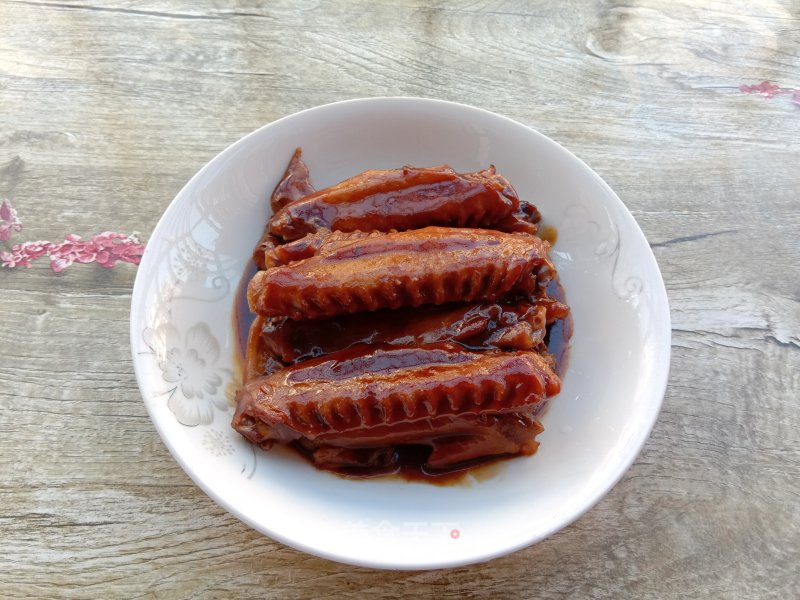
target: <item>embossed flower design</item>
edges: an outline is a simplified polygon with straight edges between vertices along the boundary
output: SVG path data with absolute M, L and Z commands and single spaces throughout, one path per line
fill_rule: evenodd
M 233 454 L 234 450 L 230 440 L 223 432 L 214 429 L 204 432 L 201 442 L 202 446 L 211 454 L 214 456 L 220 457 Z
M 163 323 L 154 328 L 147 328 L 143 333 L 144 342 L 155 352 L 164 381 L 176 385 L 170 391 L 168 406 L 180 423 L 191 426 L 212 423 L 214 416 L 214 409 L 227 410 L 228 404 L 225 392 L 222 386 L 227 370 L 216 366 L 220 353 L 219 344 L 206 323 L 201 322 L 194 325 L 183 335 L 171 324 Z
M 206 277 L 209 265 L 214 262 L 214 258 L 213 254 L 201 246 L 194 240 L 190 238 L 176 242 L 174 251 L 169 258 L 171 271 L 179 281 L 184 282 L 195 280 L 201 280 Z

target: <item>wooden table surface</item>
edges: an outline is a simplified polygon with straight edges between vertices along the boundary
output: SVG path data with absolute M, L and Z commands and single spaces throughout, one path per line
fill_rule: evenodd
M 24 227 L 0 248 L 31 240 L 61 241 L 69 232 L 87 237 L 102 231 L 138 232 L 145 242 L 163 210 L 193 173 L 226 146 L 265 123 L 304 108 L 349 98 L 386 95 L 424 96 L 473 104 L 528 124 L 573 150 L 606 180 L 630 208 L 652 245 L 668 288 L 673 322 L 673 365 L 662 413 L 640 458 L 610 494 L 577 522 L 540 544 L 484 565 L 432 572 L 389 572 L 350 567 L 296 552 L 246 527 L 203 494 L 172 459 L 148 417 L 134 379 L 128 339 L 129 305 L 135 265 L 76 264 L 57 275 L 43 258 L 28 268 L 0 268 L 0 597 L 29 597 L 301 597 L 796 598 L 800 592 L 800 176 L 800 4 L 791 0 L 465 1 L 121 1 L 0 1 L 0 199 L 8 197 Z

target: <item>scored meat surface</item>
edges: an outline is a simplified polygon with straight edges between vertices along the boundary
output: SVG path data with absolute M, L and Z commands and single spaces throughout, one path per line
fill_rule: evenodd
M 491 230 L 430 227 L 424 229 L 365 236 L 359 233 L 351 240 L 341 234 L 328 246 L 323 240 L 314 256 L 256 273 L 248 286 L 248 302 L 252 312 L 268 316 L 285 316 L 297 320 L 318 319 L 357 312 L 452 302 L 494 301 L 511 292 L 531 293 L 539 286 L 546 286 L 554 274 L 554 269 L 547 255 L 550 244 L 534 236 L 504 233 Z
M 530 416 L 547 397 L 559 393 L 560 381 L 547 360 L 535 352 L 472 352 L 452 344 L 435 344 L 423 347 L 385 348 L 361 345 L 322 358 L 309 360 L 249 382 L 239 392 L 233 426 L 253 443 L 268 447 L 274 442 L 287 443 L 303 439 L 314 447 L 327 446 L 355 448 L 385 447 L 400 443 L 407 444 L 442 445 L 447 437 L 470 435 L 469 421 L 458 420 L 468 415 L 485 417 L 475 424 L 485 446 L 488 437 L 481 427 L 491 418 L 511 412 Z M 499 443 L 500 452 L 486 450 L 486 454 L 503 454 L 507 445 Z M 439 431 L 436 426 L 447 424 L 445 430 Z

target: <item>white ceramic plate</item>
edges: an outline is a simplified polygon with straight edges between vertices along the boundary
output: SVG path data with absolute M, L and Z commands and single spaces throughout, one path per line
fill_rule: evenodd
M 411 569 L 455 566 L 487 560 L 530 545 L 568 525 L 605 495 L 634 461 L 656 420 L 666 386 L 670 349 L 670 320 L 666 294 L 656 261 L 639 227 L 614 192 L 584 163 L 550 139 L 512 120 L 472 107 L 440 101 L 406 98 L 378 98 L 337 103 L 300 112 L 265 126 L 232 145 L 207 164 L 173 200 L 151 236 L 136 279 L 131 308 L 131 343 L 136 374 L 146 406 L 165 444 L 182 467 L 210 497 L 252 527 L 297 549 L 339 561 L 366 566 Z M 301 146 L 315 186 L 322 188 L 367 169 L 449 164 L 459 171 L 475 171 L 493 164 L 513 183 L 522 198 L 532 200 L 560 234 L 552 254 L 574 314 L 574 335 L 562 393 L 550 402 L 537 455 L 504 461 L 489 478 L 468 477 L 462 484 L 444 487 L 389 479 L 349 480 L 318 471 L 287 449 L 256 450 L 231 429 L 232 395 L 238 383 L 233 307 L 242 273 L 268 216 L 268 198 L 296 146 Z

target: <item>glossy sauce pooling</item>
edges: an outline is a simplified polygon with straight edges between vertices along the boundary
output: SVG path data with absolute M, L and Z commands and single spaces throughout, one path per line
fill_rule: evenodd
M 380 477 L 388 479 L 393 478 L 411 482 L 423 482 L 434 485 L 451 487 L 458 486 L 470 487 L 469 476 L 478 481 L 490 479 L 498 474 L 503 462 L 515 455 L 502 455 L 477 458 L 443 470 L 437 470 L 426 467 L 426 462 L 431 453 L 431 447 L 423 445 L 406 445 L 397 447 L 394 451 L 394 457 L 385 468 L 366 469 L 362 468 L 333 467 L 328 470 L 346 478 L 362 479 Z M 313 463 L 313 454 L 299 444 L 294 443 L 289 446 Z
M 448 167 L 370 171 L 315 193 L 298 148 L 271 200 L 276 212 L 253 256 L 260 270 L 251 277 L 246 295 L 255 320 L 237 305 L 240 340 L 245 353 L 245 386 L 239 391 L 233 425 L 245 438 L 265 449 L 276 443 L 292 445 L 319 468 L 358 478 L 387 473 L 439 483 L 456 483 L 471 469 L 509 456 L 534 454 L 542 428 L 538 420 L 550 397 L 559 391 L 572 323 L 543 237 L 555 242 L 555 229 L 539 229 L 540 214 L 534 205 L 519 199 L 511 184 L 492 168 L 476 173 L 458 174 Z

